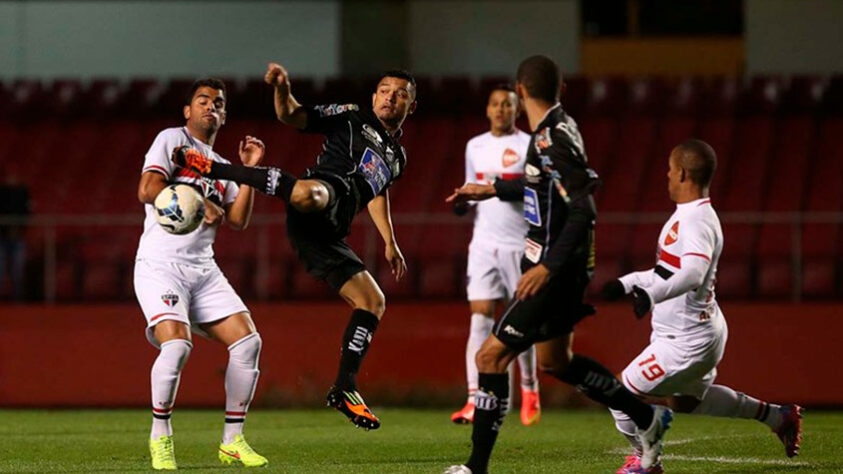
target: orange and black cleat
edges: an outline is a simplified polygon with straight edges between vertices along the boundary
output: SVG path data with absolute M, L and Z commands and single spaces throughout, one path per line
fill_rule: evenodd
M 188 169 L 202 175 L 210 173 L 213 161 L 195 149 L 188 146 L 182 146 L 174 149 L 172 157 L 172 160 L 177 166 Z
M 355 426 L 369 430 L 379 429 L 380 425 L 380 421 L 368 407 L 359 392 L 355 391 L 346 391 L 335 388 L 332 388 L 327 395 L 327 405 L 334 408 L 345 415 Z

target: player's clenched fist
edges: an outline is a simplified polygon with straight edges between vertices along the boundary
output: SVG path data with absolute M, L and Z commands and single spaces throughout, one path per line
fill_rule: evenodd
M 289 87 L 289 79 L 288 74 L 285 68 L 279 64 L 270 62 L 267 67 L 267 71 L 265 75 L 265 82 L 270 85 L 277 87 L 282 87 L 284 86 Z

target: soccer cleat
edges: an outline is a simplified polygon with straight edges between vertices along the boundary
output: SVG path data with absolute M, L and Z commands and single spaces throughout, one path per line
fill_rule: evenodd
M 256 453 L 246 441 L 242 434 L 237 434 L 233 442 L 228 444 L 220 444 L 218 452 L 219 459 L 223 464 L 234 465 L 242 465 L 248 467 L 260 467 L 268 465 L 268 460 L 264 457 Z
M 665 432 L 668 430 L 673 419 L 673 412 L 669 408 L 653 405 L 653 419 L 649 427 L 645 430 L 637 429 L 637 435 L 642 448 L 641 461 L 641 469 L 650 469 L 657 465 L 662 451 L 662 442 Z M 651 472 L 649 471 L 639 471 L 642 472 Z
M 793 457 L 798 455 L 802 438 L 802 417 L 803 407 L 793 404 L 782 406 L 780 410 L 781 416 L 781 421 L 778 427 L 773 430 L 784 445 L 787 457 Z
M 152 469 L 157 470 L 177 470 L 177 465 L 175 459 L 172 436 L 162 436 L 157 439 L 149 439 L 149 445 Z
M 464 465 L 452 465 L 445 470 L 442 474 L 472 474 L 472 470 Z
M 521 421 L 523 425 L 528 426 L 535 424 L 540 420 L 541 414 L 540 398 L 538 390 L 535 391 L 522 388 L 521 409 Z
M 631 467 L 624 471 L 622 471 L 626 474 L 663 474 L 664 471 L 661 462 L 657 463 L 649 468 L 643 468 L 640 464 Z
M 475 405 L 471 402 L 467 402 L 464 407 L 459 410 L 455 412 L 451 416 L 451 422 L 458 424 L 471 424 L 473 421 L 475 410 Z
M 327 405 L 334 408 L 344 414 L 356 427 L 368 430 L 378 429 L 380 426 L 380 421 L 368 407 L 359 392 L 355 391 L 344 391 L 333 387 L 327 396 Z
M 640 466 L 640 454 L 634 453 L 625 458 L 625 464 L 620 467 L 616 472 L 616 474 L 627 474 L 630 469 L 639 468 Z
M 206 157 L 198 151 L 188 146 L 181 146 L 173 150 L 172 160 L 177 166 L 188 169 L 202 175 L 208 174 L 211 169 L 211 165 L 213 162 L 210 158 Z

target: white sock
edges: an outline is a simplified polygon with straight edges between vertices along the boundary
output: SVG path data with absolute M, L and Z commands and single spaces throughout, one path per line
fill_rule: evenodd
M 258 366 L 260 353 L 262 345 L 262 341 L 258 333 L 251 333 L 227 347 L 230 354 L 225 378 L 226 405 L 224 430 L 222 440 L 222 444 L 228 444 L 234 441 L 235 436 L 242 433 L 246 415 L 249 405 L 253 398 L 259 374 Z
M 151 439 L 157 439 L 163 436 L 172 436 L 172 430 L 170 419 L 180 379 L 180 374 L 190 354 L 192 347 L 192 343 L 184 339 L 174 339 L 161 344 L 160 352 L 151 369 L 151 395 L 153 415 L 152 429 L 150 435 Z
M 468 392 L 468 401 L 474 403 L 474 394 L 478 387 L 478 372 L 475 359 L 476 355 L 483 343 L 491 333 L 494 325 L 494 319 L 479 313 L 473 313 L 471 317 L 469 337 L 467 341 L 466 350 L 466 368 Z
M 781 423 L 780 406 L 759 400 L 725 386 L 713 385 L 709 389 L 699 406 L 691 413 L 720 417 L 755 419 L 764 423 L 772 428 L 776 428 Z
M 523 390 L 538 391 L 538 381 L 536 371 L 536 353 L 535 346 L 531 346 L 527 350 L 518 355 L 518 362 L 520 373 L 520 383 Z
M 623 434 L 628 441 L 635 452 L 640 456 L 642 449 L 640 442 L 636 435 L 637 431 L 637 427 L 634 421 L 624 413 L 618 410 L 608 409 L 614 418 L 616 429 L 622 434 Z

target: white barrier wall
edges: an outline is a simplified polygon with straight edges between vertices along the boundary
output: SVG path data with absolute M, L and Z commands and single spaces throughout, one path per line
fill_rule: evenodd
M 843 0 L 745 0 L 746 42 L 747 72 L 751 74 L 826 74 L 843 72 L 843 55 L 840 51 L 843 44 Z
M 256 76 L 262 74 L 266 62 L 271 59 L 281 60 L 297 73 L 315 76 L 338 75 L 340 64 L 340 1 L 181 1 L 80 1 L 64 2 L 46 1 L 0 2 L 0 77 L 68 77 L 191 76 L 209 74 L 228 76 Z

